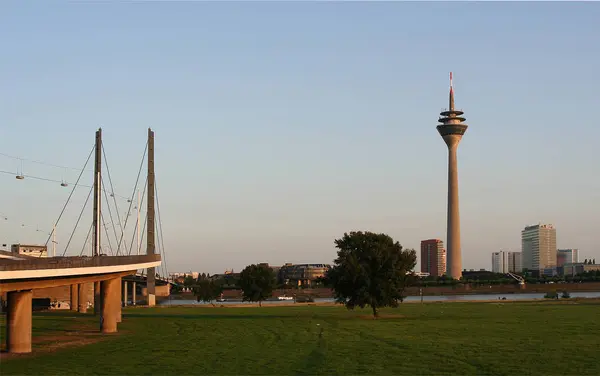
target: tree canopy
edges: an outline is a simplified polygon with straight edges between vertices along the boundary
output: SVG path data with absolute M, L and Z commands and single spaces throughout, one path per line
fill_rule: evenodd
M 372 307 L 374 318 L 378 317 L 378 307 L 396 307 L 405 299 L 404 292 L 405 288 L 411 284 L 414 277 L 410 272 L 416 264 L 416 252 L 411 249 L 403 250 L 402 246 L 388 235 L 358 231 L 344 234 L 343 238 L 334 240 L 338 250 L 337 257 L 332 268 L 326 274 L 326 283 L 333 288 L 336 301 L 344 304 L 349 309 L 353 309 L 357 306 L 363 308 L 368 305 Z
M 243 301 L 258 301 L 260 306 L 262 301 L 270 297 L 271 296 L 276 283 L 275 275 L 273 271 L 268 265 L 260 264 L 253 264 L 246 267 L 240 274 L 238 283 L 243 293 Z
M 192 275 L 186 275 L 184 278 L 183 284 L 186 288 L 190 288 L 194 285 L 195 281 Z
M 197 299 L 197 301 L 202 301 L 207 303 L 219 297 L 223 290 L 220 281 L 212 280 L 204 273 L 199 276 L 197 281 L 193 288 L 193 292 Z

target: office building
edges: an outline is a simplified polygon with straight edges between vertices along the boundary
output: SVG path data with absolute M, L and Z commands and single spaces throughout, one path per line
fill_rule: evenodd
M 507 252 L 508 271 L 512 273 L 518 273 L 522 272 L 522 253 L 520 252 Z
M 557 266 L 560 267 L 565 265 L 566 264 L 574 264 L 579 262 L 578 259 L 578 250 L 576 249 L 559 249 L 557 252 Z
M 531 271 L 538 272 L 548 268 L 556 267 L 557 263 L 556 230 L 552 224 L 539 224 L 527 226 L 523 229 L 521 234 L 522 242 L 522 267 Z
M 443 241 L 439 239 L 430 239 L 421 241 L 421 254 L 420 258 L 421 262 L 421 273 L 428 273 L 432 276 L 441 276 L 446 274 L 446 251 L 444 248 Z

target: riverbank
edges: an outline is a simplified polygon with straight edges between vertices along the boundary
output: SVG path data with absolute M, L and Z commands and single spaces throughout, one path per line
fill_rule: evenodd
M 528 284 L 523 287 L 516 284 L 504 285 L 494 285 L 476 286 L 472 284 L 449 286 L 441 286 L 425 287 L 421 289 L 418 287 L 411 287 L 406 289 L 406 296 L 420 296 L 421 292 L 423 296 L 451 296 L 462 295 L 505 294 L 545 293 L 557 291 L 561 292 L 566 290 L 570 293 L 579 292 L 595 292 L 600 291 L 600 282 L 589 282 L 585 283 L 534 284 Z M 278 289 L 273 292 L 272 297 L 275 298 L 282 295 L 293 296 L 310 296 L 314 298 L 333 298 L 333 291 L 328 288 L 308 288 L 304 289 Z M 225 290 L 223 295 L 227 299 L 237 299 L 241 300 L 242 296 L 241 290 Z M 192 293 L 172 294 L 171 299 L 191 300 L 195 299 Z
M 497 303 L 520 302 L 543 301 L 552 301 L 554 300 L 544 298 L 545 294 L 537 293 L 526 293 L 522 294 L 489 294 L 467 295 L 428 296 L 418 297 L 412 296 L 406 297 L 403 303 L 437 303 L 478 302 Z M 159 306 L 168 307 L 197 307 L 201 306 L 208 307 L 230 307 L 234 308 L 247 307 L 283 307 L 294 306 L 298 307 L 307 306 L 330 306 L 339 305 L 331 298 L 317 298 L 312 302 L 301 302 L 270 300 L 264 301 L 260 304 L 257 302 L 244 302 L 240 299 L 234 299 L 223 302 L 214 302 L 210 303 L 198 302 L 195 300 L 183 300 L 179 299 L 167 300 L 159 302 Z M 580 300 L 596 300 L 600 301 L 600 292 L 580 292 L 572 294 L 570 298 L 560 298 L 559 301 L 567 301 L 576 302 Z

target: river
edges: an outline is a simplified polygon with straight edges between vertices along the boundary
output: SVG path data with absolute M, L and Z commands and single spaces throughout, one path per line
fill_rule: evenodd
M 429 296 L 423 296 L 422 299 L 425 302 L 477 301 L 500 300 L 503 298 L 507 301 L 529 300 L 536 299 L 544 299 L 545 293 L 518 293 L 516 294 L 483 294 L 461 295 Z M 206 305 L 211 303 L 198 302 L 194 300 L 168 299 L 158 303 L 158 305 L 168 305 L 172 306 L 185 305 Z M 570 294 L 571 298 L 600 298 L 600 292 L 574 292 Z M 243 302 L 237 298 L 223 302 L 215 303 L 220 305 L 237 304 L 256 304 L 253 302 Z M 267 305 L 291 303 L 291 301 L 268 300 L 261 303 Z M 315 298 L 314 303 L 323 303 L 334 302 L 333 298 Z M 404 301 L 411 302 L 417 302 L 421 300 L 421 296 L 408 296 Z

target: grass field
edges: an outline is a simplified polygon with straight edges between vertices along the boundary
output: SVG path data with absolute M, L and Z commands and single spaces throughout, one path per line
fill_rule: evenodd
M 345 375 L 410 374 L 433 375 L 447 374 L 540 375 L 600 375 L 600 300 L 582 300 L 577 302 L 453 303 L 404 304 L 400 308 L 383 310 L 380 320 L 371 320 L 368 310 L 349 311 L 339 306 L 307 306 L 248 308 L 195 307 L 191 308 L 125 308 L 118 335 L 99 335 L 97 320 L 94 316 L 65 312 L 34 313 L 34 354 L 25 355 L 1 354 L 0 375 L 7 375 L 141 374 L 156 375 Z M 3 336 L 5 320 L 1 322 Z

